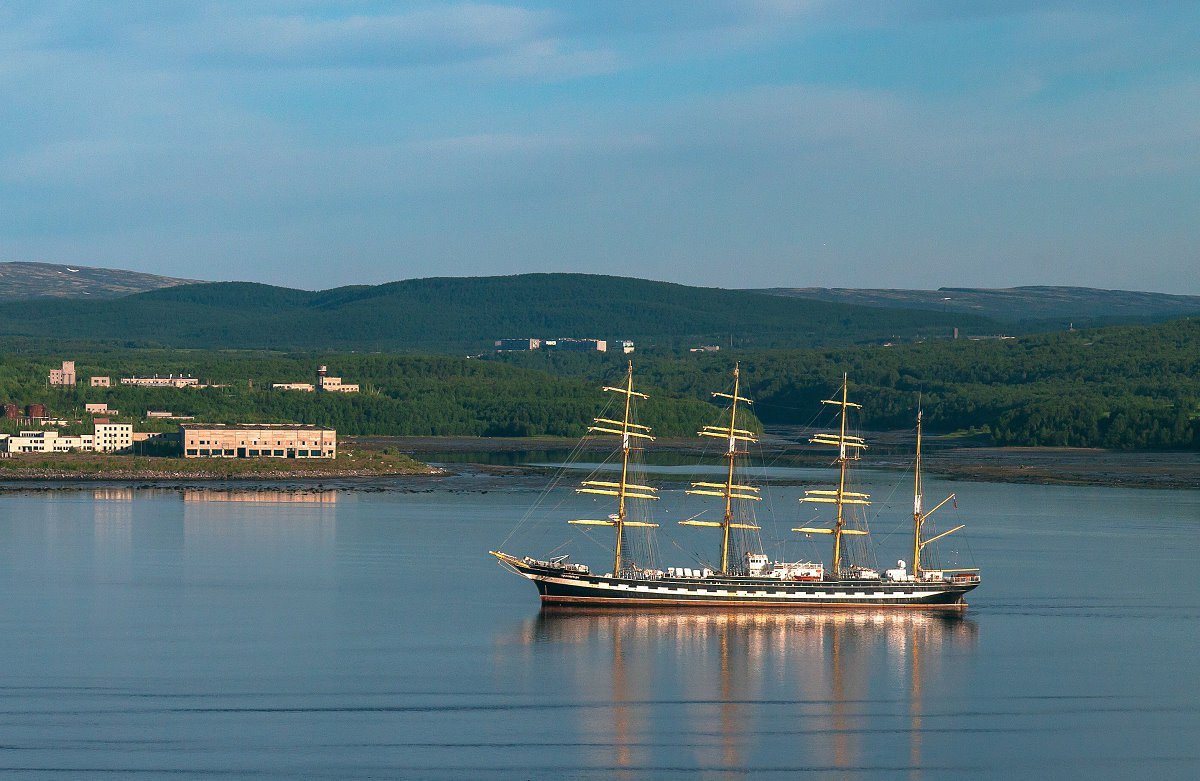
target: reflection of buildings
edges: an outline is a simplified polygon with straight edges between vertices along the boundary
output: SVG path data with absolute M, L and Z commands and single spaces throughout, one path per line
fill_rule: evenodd
M 299 490 L 232 490 L 184 489 L 182 499 L 186 502 L 226 502 L 330 504 L 336 503 L 338 495 L 336 490 L 303 491 Z
M 92 494 L 94 500 L 99 501 L 106 501 L 129 502 L 133 501 L 135 491 L 131 488 L 113 487 L 102 487 L 93 489 Z
M 524 629 L 519 641 L 529 649 L 529 662 L 538 667 L 540 657 L 565 663 L 565 682 L 580 699 L 607 702 L 609 707 L 585 708 L 580 731 L 609 755 L 592 760 L 612 765 L 618 778 L 622 768 L 644 768 L 656 758 L 653 725 L 678 722 L 679 742 L 693 755 L 688 763 L 737 778 L 764 758 L 772 767 L 826 768 L 847 773 L 880 760 L 886 750 L 890 767 L 921 767 L 927 688 L 943 692 L 975 645 L 977 624 L 961 615 L 919 612 L 761 612 L 753 613 L 545 610 Z M 907 745 L 883 747 L 876 736 L 884 722 Z M 667 750 L 661 731 L 657 733 L 658 749 Z M 878 703 L 898 703 L 900 708 L 883 707 Z

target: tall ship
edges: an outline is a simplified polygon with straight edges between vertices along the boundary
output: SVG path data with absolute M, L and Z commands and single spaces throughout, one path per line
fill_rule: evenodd
M 954 498 L 953 494 L 928 511 L 924 509 L 921 470 L 921 417 L 918 412 L 911 547 L 911 571 L 903 560 L 882 573 L 867 564 L 866 542 L 869 537 L 861 511 L 871 503 L 868 493 L 850 490 L 850 468 L 868 446 L 863 437 L 849 433 L 848 415 L 862 407 L 848 399 L 848 379 L 844 374 L 838 397 L 822 401 L 837 413 L 838 429 L 814 434 L 808 442 L 836 449 L 836 488 L 806 490 L 800 502 L 830 507 L 828 523 L 793 527 L 794 534 L 828 536 L 831 543 L 830 567 L 819 561 L 774 561 L 764 551 L 751 507 L 762 500 L 762 489 L 742 479 L 736 466 L 758 437 L 744 422 L 744 409 L 754 402 L 742 395 L 740 367 L 734 366 L 732 392 L 714 392 L 712 397 L 728 401 L 728 415 L 717 425 L 704 427 L 697 435 L 724 442 L 722 481 L 693 481 L 686 493 L 717 500 L 723 511 L 721 520 L 701 520 L 698 515 L 679 522 L 682 526 L 710 529 L 719 540 L 719 553 L 709 566 L 658 568 L 654 561 L 654 531 L 658 526 L 641 510 L 659 499 L 659 488 L 633 478 L 631 458 L 654 438 L 649 427 L 634 420 L 635 402 L 649 398 L 634 389 L 631 361 L 622 384 L 602 389 L 615 394 L 624 415 L 594 418 L 588 434 L 617 437 L 618 469 L 611 479 L 586 479 L 574 490 L 613 502 L 613 512 L 602 518 L 568 520 L 574 526 L 611 528 L 614 554 L 610 570 L 601 574 L 565 555 L 540 558 L 490 551 L 503 567 L 535 584 L 544 606 L 677 608 L 897 608 L 966 609 L 965 595 L 981 583 L 977 568 L 940 568 L 927 561 L 926 547 L 965 527 L 959 526 L 926 538 L 925 521 Z

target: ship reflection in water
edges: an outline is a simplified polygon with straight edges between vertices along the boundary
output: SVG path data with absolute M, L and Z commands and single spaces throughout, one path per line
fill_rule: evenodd
M 916 777 L 929 760 L 923 755 L 928 717 L 947 716 L 946 707 L 960 698 L 977 637 L 978 625 L 962 615 L 916 612 L 713 613 L 546 609 L 524 626 L 519 642 L 527 648 L 526 662 L 539 667 L 562 666 L 563 684 L 574 689 L 574 697 L 597 706 L 581 708 L 580 737 L 599 752 L 592 761 L 637 775 L 639 769 L 661 765 L 665 753 L 719 775 L 734 776 L 754 768 L 847 770 L 883 764 Z M 938 702 L 936 715 L 927 708 L 930 701 Z

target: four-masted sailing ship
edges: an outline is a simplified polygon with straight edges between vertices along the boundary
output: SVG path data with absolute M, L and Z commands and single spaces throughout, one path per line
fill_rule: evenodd
M 621 386 L 602 389 L 622 396 L 623 418 L 595 417 L 588 433 L 619 436 L 620 470 L 618 480 L 585 479 L 575 491 L 615 499 L 615 511 L 606 518 L 570 520 L 570 525 L 610 527 L 614 530 L 614 557 L 611 571 L 600 574 L 564 555 L 542 559 L 491 551 L 503 567 L 535 583 L 544 605 L 640 607 L 821 608 L 966 608 L 965 595 L 980 584 L 978 570 L 971 568 L 945 569 L 923 564 L 924 548 L 964 527 L 958 526 L 927 539 L 923 537 L 925 521 L 955 496 L 948 497 L 927 513 L 923 508 L 921 469 L 921 417 L 918 413 L 911 572 L 902 560 L 882 574 L 847 554 L 844 538 L 865 541 L 869 531 L 852 526 L 853 510 L 870 505 L 870 495 L 850 490 L 848 468 L 868 445 L 862 437 L 848 433 L 848 412 L 862 407 L 848 400 L 848 379 L 844 376 L 838 398 L 822 401 L 838 410 L 839 426 L 837 432 L 814 434 L 810 443 L 837 448 L 837 488 L 806 490 L 802 502 L 834 506 L 831 526 L 799 526 L 791 531 L 807 535 L 829 535 L 832 542 L 831 568 L 818 561 L 771 561 L 760 544 L 752 544 L 760 528 L 742 508 L 761 500 L 761 489 L 745 482 L 736 474 L 736 465 L 756 436 L 751 429 L 739 426 L 738 411 L 753 402 L 741 394 L 740 369 L 734 366 L 732 393 L 716 392 L 712 396 L 729 401 L 728 424 L 704 426 L 698 435 L 726 442 L 724 482 L 700 481 L 691 483 L 687 493 L 721 498 L 724 510 L 721 521 L 705 521 L 694 517 L 679 523 L 684 526 L 719 529 L 721 554 L 711 567 L 670 567 L 665 570 L 640 564 L 625 555 L 630 530 L 650 531 L 658 525 L 631 515 L 632 505 L 659 499 L 657 487 L 631 481 L 631 455 L 654 438 L 649 427 L 632 420 L 633 401 L 649 397 L 634 390 L 632 362 Z

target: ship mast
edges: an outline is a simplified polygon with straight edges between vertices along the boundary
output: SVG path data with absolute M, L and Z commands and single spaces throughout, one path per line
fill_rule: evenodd
M 844 509 L 846 505 L 870 505 L 869 494 L 846 491 L 848 461 L 857 459 L 857 455 L 849 455 L 867 447 L 863 438 L 847 434 L 847 411 L 851 408 L 861 409 L 861 405 L 848 401 L 848 376 L 844 374 L 840 400 L 822 400 L 823 404 L 840 407 L 840 426 L 838 434 L 815 434 L 809 441 L 814 444 L 838 446 L 839 479 L 837 491 L 819 490 L 806 490 L 802 502 L 827 503 L 836 504 L 835 524 L 832 529 L 804 527 L 792 529 L 794 532 L 828 534 L 833 535 L 833 549 L 832 572 L 834 578 L 841 578 L 842 535 L 866 535 L 865 531 L 845 528 L 845 514 Z
M 917 417 L 914 489 L 914 511 L 913 557 L 912 562 L 914 579 L 919 580 L 921 575 L 921 553 L 924 547 L 965 527 L 965 525 L 960 525 L 927 540 L 922 541 L 922 530 L 925 520 L 948 502 L 955 498 L 955 494 L 951 494 L 927 513 L 923 513 L 922 452 L 922 413 L 919 409 Z M 959 571 L 974 571 L 964 569 Z
M 632 366 L 631 360 L 628 365 L 624 387 L 603 386 L 602 391 L 618 393 L 624 395 L 624 415 L 621 421 L 601 417 L 593 418 L 595 425 L 588 428 L 589 433 L 615 434 L 621 437 L 622 466 L 619 482 L 592 480 L 583 480 L 582 487 L 575 489 L 579 493 L 613 496 L 618 498 L 618 511 L 606 520 L 575 520 L 568 522 L 575 525 L 614 526 L 616 533 L 613 576 L 621 577 L 624 528 L 629 527 L 658 527 L 655 523 L 633 521 L 627 520 L 627 499 L 658 500 L 655 487 L 628 483 L 630 453 L 638 448 L 631 445 L 634 440 L 641 439 L 653 441 L 649 427 L 631 422 L 632 398 L 648 399 L 648 395 L 633 391 Z
M 729 426 L 705 426 L 697 435 L 727 440 L 726 458 L 728 462 L 725 483 L 693 482 L 688 494 L 715 496 L 722 496 L 725 501 L 723 519 L 720 523 L 690 519 L 680 522 L 680 525 L 722 528 L 722 536 L 720 574 L 729 574 L 729 546 L 731 529 L 760 529 L 756 524 L 734 523 L 733 500 L 760 501 L 761 497 L 757 495 L 759 488 L 735 483 L 735 462 L 738 456 L 745 455 L 747 451 L 739 449 L 738 442 L 754 443 L 758 441 L 750 430 L 737 428 L 738 401 L 751 405 L 751 400 L 740 395 L 740 364 L 736 364 L 733 372 L 734 384 L 732 394 L 713 392 L 712 396 L 731 400 Z

